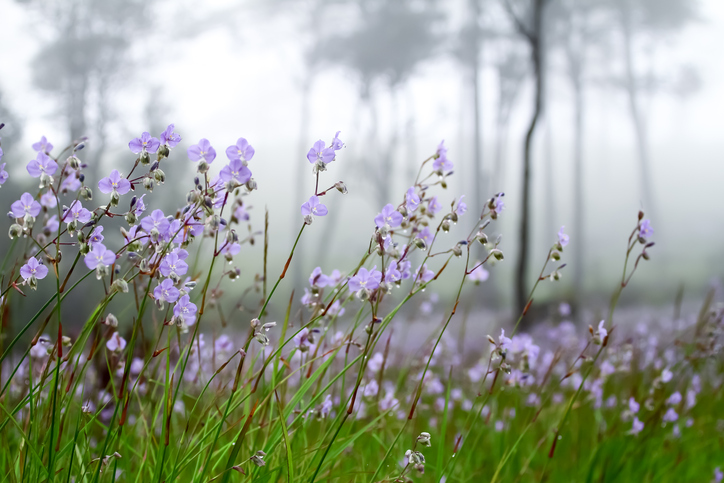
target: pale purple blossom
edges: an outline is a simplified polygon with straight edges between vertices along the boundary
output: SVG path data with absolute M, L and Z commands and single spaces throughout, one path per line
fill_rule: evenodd
M 405 196 L 405 201 L 406 209 L 411 213 L 417 209 L 420 204 L 420 198 L 416 191 L 414 186 L 408 189 Z
M 20 199 L 11 205 L 12 214 L 17 219 L 22 218 L 28 215 L 33 217 L 37 217 L 41 210 L 41 206 L 39 202 L 35 200 L 33 196 L 26 192 L 21 195 Z
M 342 149 L 344 147 L 344 143 L 339 139 L 339 135 L 342 131 L 337 131 L 332 141 L 331 146 L 335 151 Z
M 145 231 L 150 233 L 154 228 L 158 230 L 159 234 L 163 235 L 168 231 L 170 227 L 170 223 L 163 213 L 161 209 L 156 209 L 149 215 L 145 217 L 141 222 L 141 226 Z
M 349 283 L 349 288 L 353 293 L 363 289 L 374 290 L 378 288 L 381 281 L 382 275 L 381 271 L 376 270 L 376 266 L 369 270 L 364 267 L 360 268 L 356 275 L 350 278 Z
M 158 284 L 154 290 L 154 296 L 157 300 L 172 303 L 176 301 L 179 297 L 180 293 L 178 289 L 174 285 L 173 281 L 170 279 L 165 279 L 160 283 Z
M 251 178 L 252 174 L 250 170 L 240 158 L 233 160 L 221 170 L 219 176 L 225 182 L 229 182 L 233 180 L 239 184 L 244 184 Z
M 244 165 L 253 158 L 255 151 L 245 138 L 241 137 L 237 141 L 235 145 L 229 146 L 226 150 L 226 155 L 230 161 L 241 161 Z
M 106 343 L 107 349 L 112 352 L 119 352 L 123 351 L 127 344 L 126 340 L 122 337 L 120 335 L 118 332 L 114 332 L 110 338 Z
M 322 288 L 330 284 L 330 282 L 328 277 L 322 273 L 321 267 L 316 267 L 312 272 L 309 278 L 309 284 L 314 287 Z
M 326 147 L 325 142 L 321 139 L 314 143 L 308 152 L 307 157 L 308 161 L 313 164 L 319 162 L 326 164 L 333 161 L 336 155 L 334 147 Z
M 392 260 L 389 265 L 385 273 L 385 281 L 390 282 L 396 282 L 402 280 L 402 274 L 398 268 L 398 263 L 396 260 Z
M 440 172 L 447 172 L 452 170 L 454 166 L 452 162 L 447 158 L 447 153 L 448 149 L 444 145 L 444 139 L 438 146 L 436 154 L 436 158 L 433 162 L 433 170 Z
M 238 243 L 227 243 L 220 251 L 221 254 L 226 256 L 229 260 L 234 256 L 238 254 L 241 250 L 241 245 Z
M 421 265 L 416 271 L 416 279 L 421 283 L 429 283 L 434 277 L 436 273 L 428 269 L 426 264 Z
M 398 212 L 392 204 L 387 204 L 377 216 L 376 216 L 374 220 L 378 228 L 382 228 L 386 225 L 390 228 L 394 228 L 399 227 L 404 217 Z
M 633 435 L 637 435 L 642 431 L 644 427 L 644 423 L 639 420 L 638 417 L 635 416 L 633 420 L 632 427 L 632 429 L 628 432 Z
M 562 247 L 564 247 L 568 245 L 569 241 L 569 235 L 565 234 L 564 231 L 565 226 L 562 226 L 559 231 L 557 235 L 558 237 L 558 244 Z
M 51 176 L 58 170 L 58 164 L 44 152 L 38 152 L 36 158 L 32 160 L 27 164 L 26 168 L 28 172 L 32 177 L 37 178 L 45 174 Z
M 640 408 L 640 404 L 632 397 L 631 396 L 628 403 L 629 409 L 629 411 L 633 414 L 639 413 L 638 412 Z
M 2 163 L 1 165 L 0 163 L 0 185 L 4 184 L 7 180 L 9 178 L 9 174 L 8 173 L 5 169 L 6 163 Z M 0 147 L 0 159 L 2 159 L 2 150 Z
M 170 149 L 176 147 L 181 140 L 180 135 L 174 132 L 175 124 L 170 124 L 161 134 L 161 140 L 160 138 L 161 143 L 166 144 Z
M 145 193 L 138 198 L 136 200 L 132 210 L 135 215 L 139 216 L 144 212 L 146 208 L 145 204 L 143 200 Z
M 89 270 L 93 270 L 100 266 L 109 266 L 115 263 L 116 257 L 115 253 L 111 250 L 107 249 L 102 243 L 97 243 L 92 246 L 91 251 L 85 255 L 84 261 Z
M 651 223 L 649 219 L 645 219 L 640 222 L 639 228 L 638 237 L 645 240 L 652 236 L 654 232 L 653 228 L 651 227 Z
M 216 152 L 207 139 L 202 138 L 198 144 L 190 146 L 187 150 L 187 155 L 191 161 L 197 162 L 202 160 L 209 164 L 213 162 L 216 156 Z
M 716 483 L 721 483 L 724 478 L 724 472 L 720 471 L 720 467 L 716 467 L 714 470 L 714 477 L 713 482 Z
M 464 195 L 462 195 L 459 199 L 457 205 L 455 209 L 455 213 L 459 216 L 461 216 L 466 213 L 467 209 L 468 209 L 467 204 L 463 201 Z
M 45 136 L 42 136 L 39 142 L 33 143 L 32 147 L 36 152 L 45 153 L 52 151 L 53 145 L 49 142 Z
M 33 257 L 28 260 L 28 262 L 21 267 L 20 271 L 20 275 L 26 280 L 33 278 L 38 279 L 42 279 L 46 277 L 48 273 L 48 268 L 42 264 L 34 257 Z
M 90 211 L 83 207 L 80 201 L 75 200 L 65 212 L 62 221 L 69 223 L 73 221 L 83 224 L 88 223 L 91 219 L 91 215 Z
M 59 223 L 58 216 L 56 215 L 52 215 L 47 221 L 45 225 L 44 229 L 48 230 L 50 233 L 54 233 L 58 231 L 59 227 Z
M 153 153 L 157 151 L 160 145 L 159 139 L 151 136 L 149 132 L 143 132 L 140 138 L 135 138 L 129 142 L 129 148 L 134 154 L 147 153 Z
M 429 228 L 427 227 L 423 227 L 423 229 L 419 231 L 416 235 L 416 238 L 419 238 L 423 240 L 428 244 L 432 241 L 433 236 Z
M 335 302 L 331 305 L 327 311 L 327 315 L 334 317 L 336 316 L 340 316 L 344 315 L 345 311 L 346 311 L 344 307 L 342 307 L 340 300 L 335 300 Z
M 73 191 L 77 191 L 82 185 L 79 179 L 74 173 L 70 173 L 67 177 L 64 177 L 62 182 L 60 186 L 60 191 L 63 192 Z
M 181 276 L 187 273 L 188 269 L 188 264 L 180 258 L 178 254 L 172 252 L 165 256 L 161 262 L 159 270 L 164 277 L 169 277 L 173 275 Z
M 677 421 L 679 416 L 673 408 L 669 408 L 665 414 L 664 413 L 663 420 L 665 422 L 673 422 Z
M 105 230 L 103 226 L 96 226 L 89 235 L 88 240 L 89 245 L 93 246 L 95 244 L 104 242 L 104 235 L 101 233 Z
M 250 218 L 250 216 L 245 206 L 246 205 L 240 205 L 235 209 L 234 213 L 234 217 L 239 221 L 248 221 Z
M 303 216 L 310 216 L 314 215 L 319 216 L 323 216 L 327 215 L 328 211 L 326 206 L 320 202 L 318 197 L 314 195 L 309 198 L 309 200 L 301 205 L 301 212 Z
M 194 303 L 190 302 L 190 298 L 189 295 L 182 295 L 178 300 L 174 307 L 174 316 L 181 318 L 189 326 L 194 325 L 197 311 L 197 307 Z
M 485 269 L 483 265 L 477 262 L 477 267 L 472 270 L 469 275 L 470 280 L 477 283 L 486 281 L 489 277 L 489 272 Z
M 671 396 L 667 399 L 666 403 L 673 406 L 678 405 L 682 400 L 682 395 L 678 391 L 671 394 Z
M 110 193 L 114 191 L 121 195 L 128 193 L 130 191 L 131 185 L 129 181 L 120 175 L 119 171 L 114 169 L 111 172 L 109 176 L 101 179 L 98 183 L 99 190 L 103 193 L 106 194 Z
M 57 199 L 52 191 L 47 191 L 41 195 L 40 200 L 40 204 L 45 207 L 50 208 L 57 206 Z
M 442 209 L 442 205 L 438 202 L 437 197 L 438 196 L 433 196 L 430 200 L 428 204 L 428 212 L 433 215 L 434 215 Z
M 295 346 L 303 350 L 307 348 L 311 345 L 309 341 L 309 333 L 310 333 L 309 329 L 305 327 L 294 336 L 293 339 Z

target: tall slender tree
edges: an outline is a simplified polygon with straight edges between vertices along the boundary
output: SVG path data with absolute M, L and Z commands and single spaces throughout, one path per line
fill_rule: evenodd
M 531 194 L 531 152 L 534 135 L 542 109 L 543 97 L 543 44 L 544 27 L 543 16 L 548 0 L 526 0 L 515 5 L 511 4 L 509 0 L 503 0 L 509 14 L 515 25 L 517 31 L 528 45 L 530 58 L 534 77 L 534 97 L 533 110 L 526 133 L 524 143 L 522 174 L 522 203 L 519 222 L 519 240 L 518 256 L 514 280 L 514 313 L 523 310 L 527 299 L 527 269 L 529 254 Z

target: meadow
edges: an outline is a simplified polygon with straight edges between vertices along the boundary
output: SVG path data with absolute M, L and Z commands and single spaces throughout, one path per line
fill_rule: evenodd
M 555 321 L 528 323 L 537 287 L 560 280 L 570 239 L 563 228 L 551 236 L 550 245 L 536 248 L 547 255 L 519 318 L 481 339 L 473 352 L 463 346 L 474 330 L 455 338 L 450 332 L 475 315 L 462 313 L 462 296 L 487 289 L 489 263 L 508 263 L 499 239 L 489 236 L 497 219 L 506 214 L 503 193 L 492 194 L 484 206 L 469 207 L 463 197 L 446 189 L 454 167 L 443 142 L 433 148 L 408 188 L 367 222 L 370 236 L 355 247 L 358 263 L 331 271 L 313 270 L 303 294 L 288 289 L 290 265 L 300 238 L 318 227 L 348 188 L 331 174 L 345 156 L 340 135 L 314 143 L 307 153 L 309 197 L 299 208 L 298 235 L 287 241 L 289 253 L 280 274 L 270 269 L 266 217 L 248 209 L 258 187 L 253 177 L 255 148 L 241 137 L 220 155 L 206 138 L 179 153 L 180 136 L 172 124 L 157 138 L 146 132 L 129 142 L 128 163 L 98 181 L 84 178 L 83 139 L 61 150 L 42 138 L 25 170 L 38 186 L 11 205 L 7 230 L 13 242 L 2 263 L 0 363 L 0 482 L 363 482 L 722 481 L 724 420 L 722 338 L 724 311 L 711 293 L 698 312 L 641 324 L 617 324 L 618 297 L 655 258 L 654 230 L 644 213 L 631 213 L 631 236 L 621 241 L 621 281 L 613 288 L 608 315 L 591 327 L 573 325 L 569 307 L 561 304 Z M 401 349 L 402 325 L 427 316 L 423 306 L 443 273 L 455 275 L 456 298 L 436 302 L 443 318 L 415 352 Z M 196 171 L 173 212 L 153 208 L 155 199 L 163 196 L 164 168 L 170 163 L 194 163 Z M 68 322 L 61 316 L 66 296 L 100 284 L 104 293 L 85 320 Z M 14 306 L 21 297 L 32 301 L 37 311 L 29 320 L 18 320 Z M 263 272 L 252 276 L 239 268 L 249 256 L 263 256 Z M 474 227 L 463 240 L 453 239 L 448 232 L 461 220 Z M 10 180 L 0 151 L 0 185 Z

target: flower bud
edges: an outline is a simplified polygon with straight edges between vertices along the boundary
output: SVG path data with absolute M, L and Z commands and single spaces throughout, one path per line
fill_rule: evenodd
M 444 219 L 441 225 L 441 230 L 442 228 L 443 232 L 449 232 L 451 225 L 451 223 L 449 219 Z
M 93 198 L 93 193 L 90 187 L 86 186 L 83 186 L 80 191 L 80 196 L 86 201 L 91 201 Z M 118 194 L 114 191 L 113 193 L 116 193 L 116 195 Z
M 199 197 L 198 193 L 194 190 L 193 190 L 188 193 L 187 198 L 187 203 L 192 204 L 196 203 L 198 201 Z
M 165 173 L 160 169 L 156 169 L 154 172 L 154 177 L 157 184 L 162 184 L 165 182 L 166 176 L 165 178 Z
M 347 194 L 348 192 L 348 190 L 346 186 L 342 181 L 338 181 L 334 186 L 339 192 L 343 194 Z
M 197 171 L 202 174 L 204 174 L 208 171 L 209 167 L 208 163 L 204 160 L 200 160 L 197 166 Z
M 67 161 L 70 167 L 75 170 L 79 169 L 81 164 L 79 159 L 74 155 L 72 155 L 67 158 Z
M 15 223 L 10 226 L 9 231 L 9 237 L 11 240 L 16 238 L 22 235 L 23 229 L 19 224 Z
M 143 181 L 143 185 L 146 190 L 150 192 L 152 192 L 153 191 L 154 183 L 153 179 L 149 177 L 144 177 Z
M 254 178 L 250 178 L 245 184 L 246 188 L 249 192 L 253 191 L 257 189 L 257 183 Z
M 117 328 L 118 326 L 118 321 L 116 317 L 113 314 L 109 313 L 102 323 L 108 326 L 113 328 Z
M 453 254 L 457 257 L 461 257 L 463 252 L 462 250 L 462 246 L 458 243 L 453 248 Z
M 115 190 L 113 190 L 111 194 L 111 196 L 110 205 L 115 207 L 116 206 L 117 206 L 120 200 L 120 196 L 118 192 Z
M 128 284 L 123 278 L 119 278 L 114 281 L 111 287 L 111 288 L 117 292 L 122 293 L 128 293 L 129 289 Z
M 262 346 L 266 346 L 269 345 L 269 339 L 264 333 L 260 332 L 255 332 L 254 337 Z
M 313 216 L 311 215 L 306 215 L 304 218 L 304 223 L 307 225 L 311 225 L 313 222 Z
M 425 240 L 422 238 L 415 238 L 414 241 L 415 246 L 419 249 L 422 250 L 426 250 L 427 248 L 427 246 Z
M 492 254 L 496 260 L 500 260 L 499 261 L 504 259 L 504 256 L 502 251 L 498 249 L 492 249 L 490 252 L 491 256 Z
M 159 147 L 157 157 L 159 160 L 165 158 L 169 156 L 170 152 L 168 145 L 164 144 Z
M 126 222 L 130 225 L 134 225 L 137 221 L 137 218 L 134 212 L 130 211 L 126 213 L 125 218 Z
M 561 257 L 560 253 L 556 250 L 553 250 L 551 253 L 551 259 L 555 261 L 559 261 Z
M 422 432 L 417 438 L 417 442 L 424 446 L 429 447 L 431 447 L 431 443 L 430 438 L 431 440 L 431 436 L 430 434 L 426 432 Z

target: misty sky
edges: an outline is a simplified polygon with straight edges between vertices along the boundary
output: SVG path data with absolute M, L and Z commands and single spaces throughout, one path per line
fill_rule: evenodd
M 112 144 L 121 152 L 129 139 L 148 129 L 143 113 L 153 86 L 161 89 L 161 103 L 169 108 L 159 118 L 175 123 L 185 140 L 171 162 L 186 163 L 185 147 L 207 136 L 220 153 L 242 135 L 257 148 L 252 167 L 260 188 L 253 205 L 269 205 L 281 234 L 289 226 L 292 206 L 304 201 L 290 199 L 292 163 L 308 163 L 299 149 L 303 35 L 297 35 L 293 16 L 273 15 L 253 7 L 231 16 L 228 9 L 237 2 L 217 0 L 201 2 L 164 2 L 165 11 L 155 11 L 154 27 L 133 46 L 133 68 L 114 87 L 115 118 L 110 127 Z M 702 0 L 701 19 L 671 39 L 663 39 L 654 57 L 645 59 L 656 67 L 693 65 L 703 80 L 701 91 L 685 100 L 665 93 L 645 97 L 644 107 L 649 131 L 656 195 L 661 215 L 656 223 L 658 248 L 668 260 L 650 271 L 658 277 L 692 269 L 701 280 L 721 275 L 722 209 L 724 201 L 722 155 L 724 143 L 721 117 L 724 110 L 724 1 Z M 586 122 L 586 195 L 591 213 L 586 242 L 596 254 L 589 263 L 595 268 L 620 254 L 623 240 L 640 204 L 633 132 L 624 95 L 610 88 L 591 87 L 586 93 L 590 110 Z M 420 68 L 399 96 L 399 122 L 414 126 L 414 148 L 398 149 L 399 164 L 390 168 L 400 190 L 409 185 L 402 166 L 411 155 L 421 159 L 433 153 L 440 139 L 448 141 L 450 159 L 459 163 L 449 196 L 469 192 L 470 127 L 464 74 L 455 62 L 442 54 Z M 24 144 L 28 146 L 44 134 L 61 145 L 67 130 L 57 116 L 57 103 L 47 94 L 33 88 L 29 63 L 39 49 L 44 33 L 38 16 L 16 1 L 0 0 L 0 87 L 7 103 L 25 122 Z M 364 160 L 365 136 L 357 133 L 358 90 L 348 73 L 334 68 L 322 70 L 315 81 L 307 147 L 320 137 L 328 141 L 338 129 L 347 146 L 329 175 L 330 182 L 343 178 L 352 192 L 340 207 L 352 218 L 372 217 L 379 209 L 368 188 L 354 173 L 365 166 L 342 167 L 346 156 Z M 541 161 L 546 128 L 550 129 L 555 185 L 556 225 L 570 224 L 572 120 L 570 89 L 564 73 L 553 64 L 549 121 L 538 133 L 534 163 L 536 198 L 535 243 L 554 239 L 543 225 Z M 514 109 L 510 131 L 505 183 L 494 190 L 507 192 L 508 218 L 500 227 L 513 247 L 520 153 L 525 126 L 528 120 L 531 90 L 529 81 Z M 495 74 L 486 67 L 482 80 L 484 165 L 491 158 L 495 107 Z M 349 228 L 336 241 L 361 246 L 371 230 L 348 222 Z M 379 87 L 377 102 L 381 115 L 380 132 L 390 128 L 390 94 Z M 12 173 L 23 171 L 25 163 L 5 159 Z M 196 25 L 217 25 L 196 35 Z M 184 14 L 193 10 L 193 19 Z

